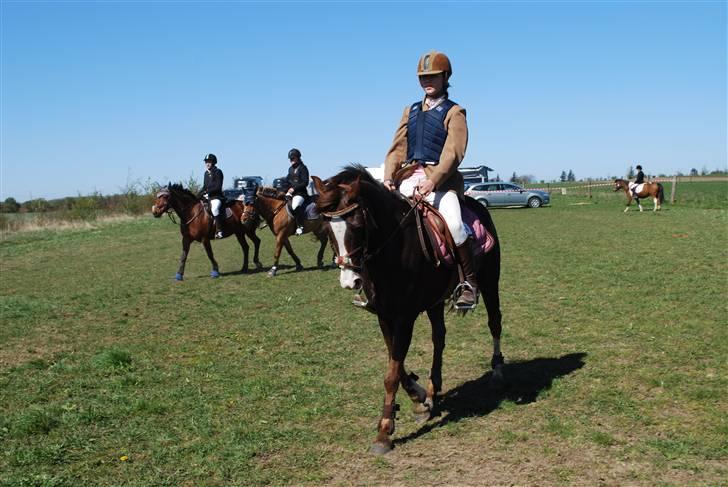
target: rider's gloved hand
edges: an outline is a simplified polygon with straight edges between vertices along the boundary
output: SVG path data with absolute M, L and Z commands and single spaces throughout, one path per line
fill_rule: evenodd
M 385 179 L 383 182 L 385 188 L 392 192 L 396 190 L 396 188 L 392 180 L 390 179 Z

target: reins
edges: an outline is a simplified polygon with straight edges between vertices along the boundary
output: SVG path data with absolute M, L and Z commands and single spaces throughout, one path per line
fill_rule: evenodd
M 394 230 L 374 252 L 366 252 L 363 245 L 344 256 L 337 256 L 336 261 L 337 265 L 341 268 L 348 268 L 358 272 L 364 264 L 378 255 L 392 240 L 405 225 L 406 220 L 418 206 L 419 202 L 413 204 L 407 200 L 411 207 L 404 215 Z M 350 213 L 359 207 L 364 214 L 366 222 L 369 222 L 369 216 L 364 207 L 360 207 L 359 203 L 354 203 L 344 208 L 331 212 L 321 212 L 322 215 L 328 218 L 339 218 Z M 356 266 L 352 265 L 351 256 L 363 251 L 362 266 Z M 367 230 L 368 226 L 365 224 L 365 243 L 370 239 Z

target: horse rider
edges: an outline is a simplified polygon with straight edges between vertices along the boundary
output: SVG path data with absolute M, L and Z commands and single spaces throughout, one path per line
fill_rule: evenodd
M 307 190 L 309 182 L 309 173 L 307 168 L 301 159 L 301 153 L 298 149 L 294 148 L 288 152 L 288 157 L 291 165 L 288 170 L 287 179 L 290 186 L 286 194 L 286 198 L 291 198 L 291 205 L 296 223 L 296 235 L 301 235 L 303 232 L 305 205 L 304 204 L 308 198 L 308 194 Z
M 631 187 L 632 194 L 635 199 L 637 197 L 636 193 L 636 189 L 639 184 L 643 184 L 645 181 L 645 177 L 641 165 L 637 165 L 636 168 L 638 172 L 637 172 L 634 183 Z
M 222 194 L 223 178 L 223 173 L 217 166 L 217 157 L 211 153 L 204 156 L 204 161 L 206 169 L 203 186 L 198 195 L 199 196 L 206 195 L 210 203 L 210 208 L 214 219 L 215 227 L 215 238 L 223 238 L 223 234 L 222 230 L 224 222 L 224 214 L 222 211 L 223 192 Z
M 395 133 L 392 145 L 385 158 L 384 184 L 391 192 L 396 189 L 394 178 L 398 171 L 405 168 L 414 171 L 400 183 L 398 190 L 406 196 L 423 198 L 437 208 L 444 218 L 455 242 L 457 257 L 463 270 L 464 278 L 460 284 L 461 293 L 454 305 L 460 309 L 472 309 L 477 301 L 477 285 L 473 268 L 473 256 L 467 232 L 461 217 L 460 199 L 464 192 L 464 182 L 458 168 L 465 155 L 468 136 L 465 109 L 449 99 L 449 79 L 452 74 L 452 68 L 448 57 L 443 52 L 431 51 L 419 58 L 417 70 L 420 85 L 424 92 L 424 99 L 406 107 Z

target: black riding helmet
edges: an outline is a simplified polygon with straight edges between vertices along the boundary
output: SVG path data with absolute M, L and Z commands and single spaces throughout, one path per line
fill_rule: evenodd
M 642 170 L 642 166 L 640 165 L 638 165 L 637 164 L 636 169 L 641 170 Z
M 206 154 L 203 161 L 206 162 L 210 162 L 214 165 L 218 164 L 217 163 L 217 158 L 214 154 L 210 153 L 208 154 Z
M 288 152 L 288 159 L 291 160 L 295 159 L 296 158 L 301 158 L 301 153 L 298 149 L 294 148 Z

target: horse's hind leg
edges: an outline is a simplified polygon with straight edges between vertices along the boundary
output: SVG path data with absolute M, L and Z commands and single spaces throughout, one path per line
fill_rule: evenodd
M 212 264 L 212 268 L 211 275 L 212 278 L 218 278 L 220 274 L 219 273 L 218 264 L 214 258 L 211 245 L 209 239 L 205 238 L 202 242 L 207 255 Z
M 656 212 L 659 208 L 658 199 L 657 197 L 653 197 L 654 206 L 653 211 L 654 212 Z
M 175 279 L 179 281 L 183 280 L 184 273 L 186 262 L 190 247 L 191 243 L 191 239 L 189 237 L 183 236 L 182 244 L 183 248 L 182 253 L 180 257 L 178 270 L 176 274 Z
M 317 256 L 317 265 L 319 268 L 323 268 L 324 266 L 323 258 L 325 249 L 328 240 L 328 236 L 323 235 L 319 237 L 320 245 L 320 247 Z
M 263 267 L 259 259 L 259 254 L 260 240 L 255 233 L 255 229 L 248 231 L 247 235 L 253 243 L 254 247 L 254 252 L 253 261 L 257 269 L 259 269 Z
M 248 266 L 249 246 L 245 238 L 245 233 L 241 230 L 236 233 L 236 237 L 242 249 L 243 253 L 243 264 L 240 272 L 247 273 L 248 271 Z
M 638 197 L 636 200 L 636 202 L 639 208 L 639 211 L 642 212 L 644 211 L 640 201 Z
M 433 348 L 432 362 L 427 390 L 426 389 L 424 400 L 420 399 L 420 404 L 415 404 L 415 413 L 419 420 L 426 420 L 430 418 L 434 409 L 435 402 L 438 394 L 442 388 L 442 360 L 445 343 L 446 330 L 444 318 L 444 303 L 441 303 L 426 311 L 431 324 Z
M 504 359 L 500 347 L 500 341 L 502 329 L 502 314 L 500 308 L 498 282 L 490 282 L 485 286 L 481 286 L 481 293 L 483 297 L 488 315 L 488 324 L 493 340 L 493 353 L 491 361 L 492 372 L 491 385 L 499 388 L 504 383 L 503 371 Z

